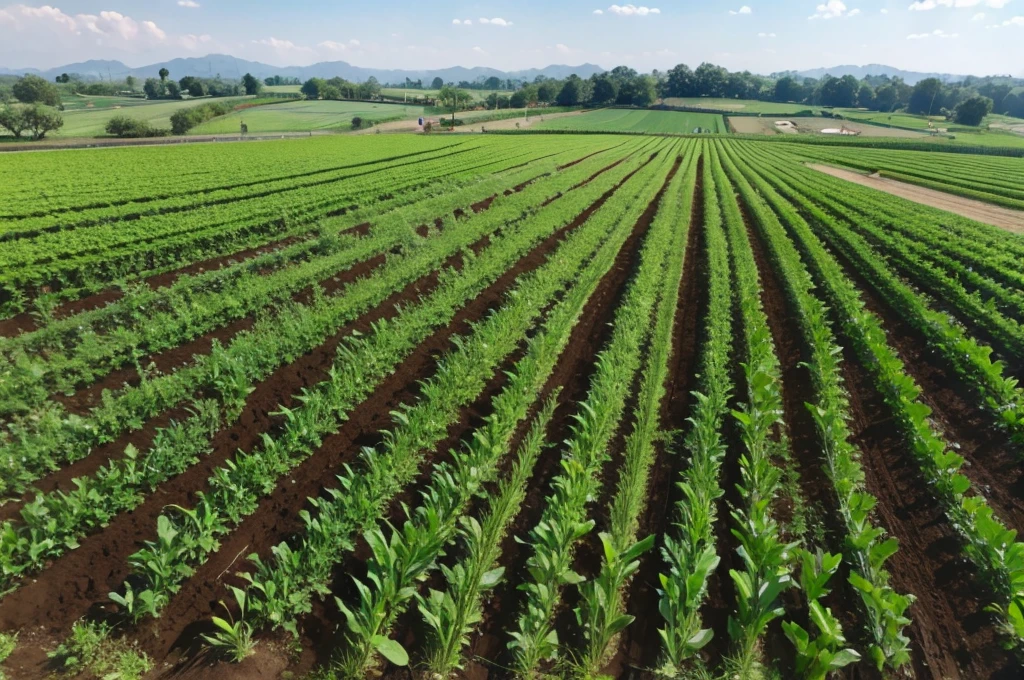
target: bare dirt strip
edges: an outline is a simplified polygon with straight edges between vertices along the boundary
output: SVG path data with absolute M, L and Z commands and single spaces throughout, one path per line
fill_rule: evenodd
M 1018 211 L 958 196 L 900 181 L 875 175 L 867 175 L 850 170 L 821 164 L 808 164 L 808 167 L 831 176 L 874 189 L 924 205 L 956 214 L 969 219 L 999 227 L 1015 233 L 1024 234 L 1024 211 Z

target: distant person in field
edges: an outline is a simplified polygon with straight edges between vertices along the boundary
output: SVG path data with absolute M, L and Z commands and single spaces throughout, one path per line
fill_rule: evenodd
M 248 132 L 248 128 L 247 126 L 244 122 L 240 122 L 240 129 L 241 135 L 245 136 Z

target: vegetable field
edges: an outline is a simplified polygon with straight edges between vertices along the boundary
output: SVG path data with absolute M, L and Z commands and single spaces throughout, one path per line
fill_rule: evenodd
M 1020 159 L 778 143 L 723 136 L 655 137 L 589 134 L 330 136 L 284 141 L 15 154 L 0 163 L 0 657 L 8 677 L 191 678 L 514 678 L 533 677 L 694 678 L 1019 678 L 1024 634 L 1024 392 L 1024 238 L 819 172 L 813 162 L 881 172 L 1009 208 L 1022 208 Z M 711 126 L 698 114 L 610 110 L 568 118 L 668 132 Z
M 649 110 L 623 109 L 604 109 L 575 116 L 550 120 L 534 125 L 534 129 L 599 132 L 619 132 L 685 134 L 694 133 L 698 127 L 705 132 L 727 132 L 727 128 L 721 115 L 712 114 Z
M 407 118 L 412 119 L 422 115 L 423 107 L 378 103 L 337 101 L 298 101 L 277 104 L 240 111 L 213 119 L 191 130 L 191 134 L 215 134 L 238 133 L 241 121 L 246 124 L 251 135 L 266 132 L 286 132 L 333 129 L 349 131 L 354 116 L 377 123 Z

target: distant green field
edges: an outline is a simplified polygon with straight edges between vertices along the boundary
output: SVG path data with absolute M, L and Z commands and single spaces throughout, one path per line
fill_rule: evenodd
M 299 93 L 301 89 L 301 85 L 278 85 L 276 86 L 264 86 L 262 91 L 270 93 Z
M 816 112 L 820 111 L 821 107 L 801 104 L 768 102 L 725 98 L 668 98 L 663 100 L 666 105 L 673 106 L 733 111 L 737 113 L 759 113 L 777 115 L 791 114 L 809 110 Z
M 549 120 L 533 125 L 533 129 L 590 131 L 601 132 L 614 131 L 687 134 L 694 132 L 698 126 L 703 131 L 727 133 L 727 128 L 721 115 L 664 111 L 620 109 L 604 109 L 578 115 Z
M 440 90 L 428 89 L 382 88 L 381 95 L 391 98 L 404 98 L 407 94 L 409 99 L 418 98 L 434 98 Z M 496 92 L 500 94 L 507 95 L 513 94 L 509 91 L 495 90 L 480 90 L 470 89 L 466 91 L 477 101 L 485 99 L 490 95 Z
M 62 97 L 62 101 L 65 111 L 74 111 L 90 109 L 98 109 L 120 107 L 131 107 L 153 103 L 143 98 L 137 97 L 98 96 L 72 95 Z
M 96 110 L 86 109 L 67 111 L 63 114 L 64 126 L 51 136 L 70 137 L 91 137 L 105 135 L 105 126 L 112 117 L 119 115 L 126 115 L 144 121 L 157 128 L 170 128 L 170 116 L 179 109 L 195 106 L 211 101 L 237 103 L 253 97 L 240 96 L 211 99 L 206 98 L 197 100 L 161 101 L 134 100 L 143 103 L 120 109 L 104 109 Z
M 1004 129 L 995 128 L 987 129 L 988 125 L 993 123 L 1005 125 L 1024 122 L 1019 120 L 998 115 L 991 115 L 986 118 L 982 126 L 978 127 L 959 125 L 949 121 L 941 116 L 924 116 L 901 112 L 893 113 L 874 112 L 854 109 L 837 109 L 836 111 L 851 120 L 868 121 L 881 124 L 921 130 L 936 129 L 946 130 L 954 139 L 940 135 L 935 138 L 936 143 L 944 143 L 1001 147 L 1024 147 L 1024 136 Z
M 250 135 L 268 132 L 298 132 L 335 129 L 349 129 L 353 117 L 357 116 L 377 122 L 418 117 L 422 112 L 422 107 L 392 104 L 338 101 L 297 101 L 259 107 L 240 111 L 211 120 L 193 129 L 190 134 L 222 134 L 237 133 L 243 120 L 247 126 Z

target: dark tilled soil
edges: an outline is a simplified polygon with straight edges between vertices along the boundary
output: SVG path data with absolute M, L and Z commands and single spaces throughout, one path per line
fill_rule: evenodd
M 850 410 L 853 441 L 861 451 L 868 491 L 878 499 L 876 522 L 899 541 L 899 551 L 886 563 L 895 591 L 912 594 L 918 599 L 907 613 L 914 623 L 906 629 L 913 646 L 913 671 L 916 677 L 941 679 L 1008 678 L 1020 677 L 1013 659 L 1000 647 L 992 616 L 983 609 L 993 599 L 980 584 L 976 569 L 963 555 L 961 538 L 947 519 L 939 503 L 933 498 L 889 409 L 865 367 L 857 361 L 850 339 L 840 334 L 839 343 L 844 346 L 844 381 L 850 394 Z M 890 340 L 907 363 L 908 372 L 916 379 L 936 375 L 919 360 L 927 350 L 923 340 L 910 340 L 898 330 L 906 324 L 886 308 L 838 252 L 833 253 L 858 285 L 869 309 L 881 315 Z M 933 402 L 938 382 L 925 387 L 924 399 Z
M 819 548 L 840 554 L 845 547 L 846 528 L 841 518 L 837 500 L 826 467 L 813 417 L 805 405 L 818 402 L 810 371 L 804 363 L 811 360 L 798 320 L 796 309 L 790 304 L 784 283 L 747 209 L 744 205 L 743 213 L 762 284 L 761 297 L 778 355 L 782 372 L 784 417 L 793 463 L 799 476 L 798 488 L 807 506 L 808 536 L 790 536 L 789 540 L 804 540 L 805 547 L 812 550 Z M 830 582 L 831 594 L 824 601 L 840 621 L 848 640 L 858 649 L 866 649 L 869 643 L 860 615 L 862 607 L 859 596 L 848 582 L 848 570 L 845 561 Z M 769 629 L 767 642 L 770 656 L 783 668 L 783 673 L 791 673 L 794 660 L 793 646 L 783 635 L 780 626 L 774 625 Z M 789 619 L 810 630 L 805 598 L 794 589 L 784 597 Z M 880 677 L 869 664 L 857 664 L 841 672 L 843 677 Z M 819 545 L 808 543 L 819 533 L 825 542 Z
M 548 430 L 547 441 L 553 445 L 543 453 L 534 470 L 527 496 L 502 545 L 502 562 L 506 569 L 504 581 L 492 592 L 484 613 L 484 619 L 473 636 L 467 657 L 469 661 L 463 673 L 466 678 L 484 680 L 493 674 L 500 678 L 508 664 L 506 645 L 508 641 L 507 631 L 514 629 L 522 598 L 516 587 L 527 577 L 526 563 L 531 553 L 527 547 L 517 542 L 515 538 L 524 539 L 541 517 L 550 488 L 550 480 L 560 472 L 561 442 L 569 438 L 576 405 L 586 398 L 598 354 L 611 337 L 614 314 L 628 278 L 642 238 L 639 221 L 619 254 L 611 270 L 606 274 L 589 300 L 545 389 L 544 398 L 556 388 L 561 387 L 557 408 Z M 602 197 L 602 203 L 629 177 Z
M 639 536 L 655 535 L 659 538 L 655 548 L 643 556 L 640 567 L 631 584 L 626 602 L 626 612 L 637 618 L 621 635 L 615 655 L 603 672 L 621 678 L 641 676 L 644 670 L 656 667 L 662 646 L 657 631 L 661 623 L 658 611 L 659 574 L 665 569 L 661 553 L 666 532 L 670 532 L 675 513 L 674 506 L 679 497 L 675 484 L 684 465 L 686 453 L 682 446 L 683 433 L 688 427 L 687 420 L 693 409 L 692 390 L 696 389 L 700 344 L 704 341 L 700 336 L 707 314 L 708 301 L 705 284 L 708 279 L 708 266 L 704 245 L 703 156 L 698 161 L 686 250 L 678 256 L 685 258 L 683 273 L 673 332 L 673 350 L 660 415 L 662 431 L 675 432 L 670 450 L 660 442 L 648 485 L 648 505 L 640 523 Z

